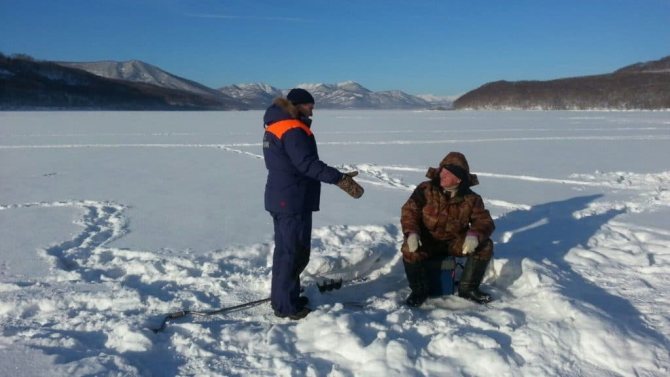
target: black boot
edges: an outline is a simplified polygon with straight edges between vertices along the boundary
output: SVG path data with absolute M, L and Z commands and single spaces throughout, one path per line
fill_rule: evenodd
M 467 258 L 467 259 L 460 281 L 458 289 L 458 293 L 460 297 L 482 304 L 492 301 L 492 297 L 487 293 L 480 291 L 479 287 L 483 279 L 488 264 L 488 260 L 478 260 L 471 256 Z
M 306 307 L 303 307 L 297 312 L 293 314 L 283 314 L 275 310 L 274 315 L 280 318 L 288 318 L 292 320 L 299 320 L 305 318 L 311 311 L 311 309 L 305 306 Z
M 409 285 L 412 292 L 411 292 L 406 301 L 406 304 L 411 307 L 419 307 L 425 302 L 428 297 L 428 286 L 425 267 L 422 263 L 423 262 L 409 263 L 403 260 L 404 267 Z

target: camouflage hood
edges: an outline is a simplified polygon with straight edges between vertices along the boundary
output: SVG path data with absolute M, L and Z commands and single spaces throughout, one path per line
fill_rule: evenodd
M 463 154 L 459 152 L 449 152 L 441 161 L 438 168 L 430 167 L 426 173 L 426 177 L 432 180 L 439 180 L 439 173 L 442 168 L 446 168 L 463 180 L 460 187 L 471 187 L 476 185 L 479 183 L 476 175 L 470 173 L 470 169 L 467 160 Z

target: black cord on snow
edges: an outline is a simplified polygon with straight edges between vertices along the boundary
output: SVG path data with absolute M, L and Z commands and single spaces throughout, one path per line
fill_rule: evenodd
M 168 322 L 191 315 L 200 316 L 209 316 L 221 314 L 224 314 L 257 306 L 270 301 L 270 297 L 223 308 L 212 310 L 197 311 L 195 310 L 181 310 L 166 314 L 162 320 L 160 326 L 155 328 L 151 328 L 149 329 L 155 333 L 162 332 L 167 326 Z M 320 293 L 340 289 L 344 285 L 366 281 L 368 279 L 367 275 L 349 280 L 337 279 L 326 279 L 321 282 L 316 283 Z M 355 306 L 360 306 L 360 304 L 346 303 L 347 304 Z
M 189 315 L 204 316 L 208 316 L 227 313 L 239 310 L 250 308 L 270 301 L 270 297 L 263 299 L 252 301 L 237 305 L 213 310 L 198 311 L 192 310 L 185 310 L 168 313 L 161 322 L 160 327 L 150 329 L 155 333 L 162 332 L 166 327 L 168 322 L 172 320 L 181 318 Z

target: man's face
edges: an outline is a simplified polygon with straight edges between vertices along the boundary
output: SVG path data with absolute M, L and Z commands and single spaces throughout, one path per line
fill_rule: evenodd
M 296 107 L 301 115 L 305 117 L 311 117 L 313 114 L 314 104 L 312 103 L 308 103 L 304 104 L 300 104 L 296 105 Z
M 444 168 L 443 167 L 440 171 L 440 185 L 444 188 L 449 188 L 458 186 L 460 184 L 461 180 L 448 170 Z

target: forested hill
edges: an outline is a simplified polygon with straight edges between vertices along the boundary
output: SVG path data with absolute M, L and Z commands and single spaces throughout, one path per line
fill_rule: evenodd
M 224 102 L 215 97 L 205 96 L 182 90 L 166 88 L 150 84 L 104 78 L 79 69 L 64 66 L 48 61 L 37 61 L 27 57 L 7 57 L 0 54 L 0 109 L 5 110 L 61 109 L 130 110 L 203 110 L 218 109 L 222 110 L 245 109 L 245 104 Z
M 534 109 L 557 110 L 614 109 L 670 109 L 670 55 L 660 60 L 630 65 L 612 73 L 599 75 L 567 78 L 547 81 L 499 81 L 488 83 L 463 95 L 454 102 L 454 109 Z

